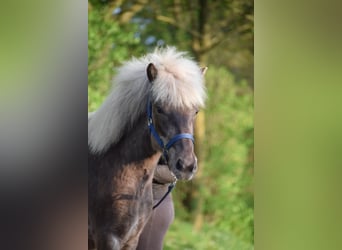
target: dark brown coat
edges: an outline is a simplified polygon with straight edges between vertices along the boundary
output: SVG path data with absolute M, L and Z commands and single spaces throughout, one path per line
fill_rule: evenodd
M 161 153 L 153 149 L 149 132 L 146 125 L 146 117 L 142 116 L 135 127 L 140 129 L 133 130 L 128 133 L 116 144 L 111 146 L 109 150 L 105 153 L 100 155 L 89 154 L 88 158 L 89 168 L 89 212 L 90 234 L 98 250 L 127 249 L 135 249 L 141 232 L 152 211 L 152 179 L 154 170 L 160 157 Z

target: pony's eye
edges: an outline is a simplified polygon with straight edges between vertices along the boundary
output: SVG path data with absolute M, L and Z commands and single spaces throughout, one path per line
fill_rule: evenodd
M 164 112 L 162 108 L 158 106 L 156 107 L 157 113 L 162 114 L 164 114 Z
M 195 115 L 197 115 L 199 111 L 200 110 L 196 110 L 195 113 Z

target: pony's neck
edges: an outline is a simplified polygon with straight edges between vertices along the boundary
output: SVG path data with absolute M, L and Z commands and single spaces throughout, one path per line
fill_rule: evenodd
M 124 133 L 124 134 L 118 143 L 113 144 L 108 151 L 109 154 L 115 153 L 114 154 L 120 157 L 124 164 L 134 163 L 137 162 L 141 162 L 150 157 L 156 154 L 161 154 L 160 152 L 155 150 L 152 146 L 151 140 L 151 136 L 147 124 L 147 118 L 145 114 L 142 114 L 139 118 L 133 127 Z

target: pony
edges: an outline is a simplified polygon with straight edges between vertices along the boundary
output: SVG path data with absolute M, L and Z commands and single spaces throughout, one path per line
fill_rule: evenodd
M 177 51 L 174 47 L 159 49 L 140 58 L 134 58 L 126 62 L 119 69 L 110 93 L 98 110 L 88 115 L 88 190 L 89 249 L 96 247 L 97 250 L 136 249 L 139 237 L 152 211 L 152 181 L 154 170 L 160 158 L 164 160 L 176 178 L 187 180 L 191 179 L 197 170 L 197 159 L 194 152 L 194 145 L 193 130 L 195 117 L 200 108 L 204 107 L 206 92 L 203 79 L 206 68 L 201 68 L 184 52 Z

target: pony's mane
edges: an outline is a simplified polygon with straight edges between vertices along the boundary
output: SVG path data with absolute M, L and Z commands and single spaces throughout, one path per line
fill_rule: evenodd
M 164 49 L 157 49 L 152 53 L 138 59 L 134 58 L 123 65 L 119 69 L 111 92 L 99 109 L 88 116 L 88 144 L 92 153 L 99 153 L 105 151 L 112 144 L 118 142 L 127 128 L 131 128 L 139 117 L 146 111 L 147 100 L 150 93 L 153 102 L 157 102 L 168 105 L 175 108 L 182 109 L 204 106 L 204 101 L 206 96 L 202 73 L 200 67 L 183 52 L 179 52 L 173 47 L 168 47 Z M 148 81 L 146 70 L 149 63 L 153 63 L 158 71 L 156 78 L 152 84 Z

